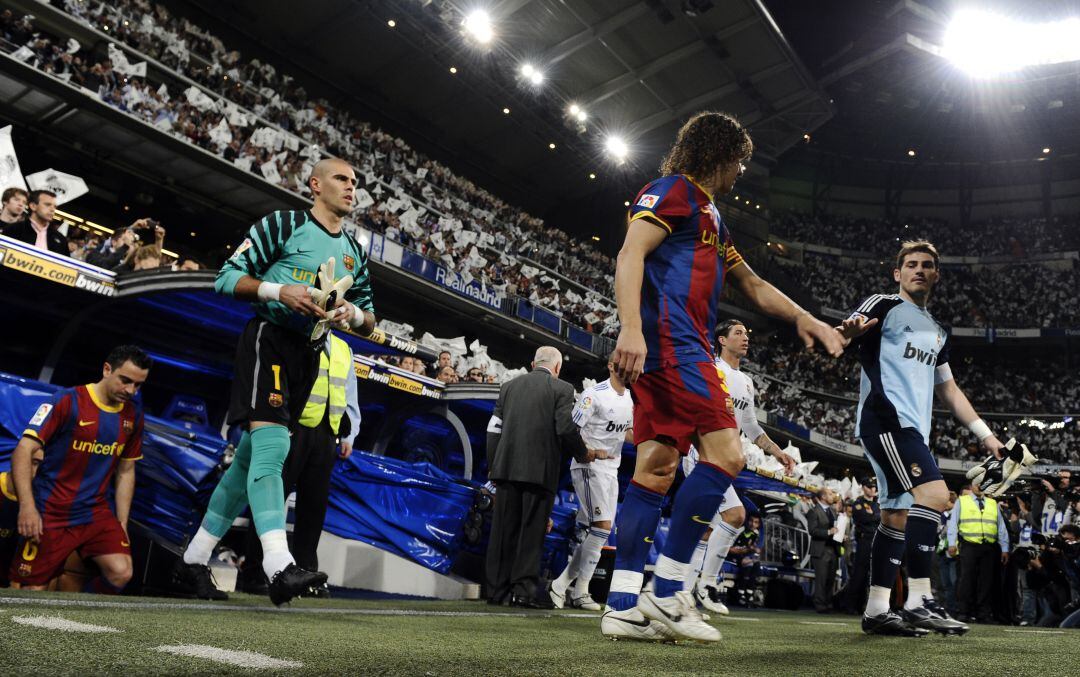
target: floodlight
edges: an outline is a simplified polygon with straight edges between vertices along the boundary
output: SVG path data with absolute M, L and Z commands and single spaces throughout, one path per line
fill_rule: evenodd
M 621 137 L 615 136 L 609 136 L 605 142 L 605 149 L 610 155 L 620 162 L 626 158 L 629 152 L 629 149 L 626 143 Z
M 463 22 L 463 27 L 466 33 L 481 44 L 487 44 L 491 42 L 494 36 L 493 28 L 490 17 L 486 11 L 478 9 L 469 13 L 465 18 Z
M 1075 38 L 1080 32 L 1080 18 L 1073 17 L 1042 23 L 1029 23 L 987 11 L 968 9 L 957 13 L 947 28 L 942 55 L 972 76 L 983 78 L 1019 70 L 1025 67 L 1058 63 L 1080 60 L 1080 42 Z

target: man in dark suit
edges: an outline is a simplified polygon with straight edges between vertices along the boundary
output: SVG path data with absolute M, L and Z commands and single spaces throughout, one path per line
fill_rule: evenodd
M 815 575 L 815 586 L 813 598 L 815 609 L 818 613 L 829 613 L 831 609 L 831 593 L 836 574 L 840 543 L 832 538 L 836 532 L 835 524 L 837 516 L 831 505 L 834 496 L 831 490 L 824 488 L 818 491 L 814 506 L 806 513 L 807 525 L 811 540 L 810 554 Z
M 504 383 L 487 429 L 488 476 L 496 488 L 492 525 L 486 563 L 490 604 L 504 604 L 534 608 L 552 608 L 549 600 L 537 600 L 535 593 L 539 575 L 539 564 L 548 520 L 566 453 L 583 462 L 592 461 L 592 455 L 586 447 L 572 418 L 574 388 L 558 378 L 563 357 L 555 347 L 545 346 L 537 349 L 531 372 Z
M 23 220 L 11 224 L 3 228 L 3 235 L 52 252 L 66 256 L 70 255 L 67 238 L 52 224 L 56 209 L 56 194 L 47 190 L 34 190 L 29 193 L 28 201 L 29 215 Z

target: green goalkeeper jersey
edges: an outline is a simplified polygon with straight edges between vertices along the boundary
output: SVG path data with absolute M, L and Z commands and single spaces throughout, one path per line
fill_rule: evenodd
M 363 310 L 374 312 L 367 256 L 362 246 L 344 230 L 336 234 L 330 233 L 309 210 L 275 211 L 255 223 L 249 230 L 246 237 L 218 273 L 215 284 L 216 291 L 232 296 L 239 280 L 245 275 L 267 282 L 316 286 L 319 267 L 331 257 L 335 259 L 334 276 L 339 279 L 348 273 L 353 276 L 354 284 L 345 294 L 345 298 Z M 272 322 L 308 336 L 316 320 L 295 313 L 277 301 L 267 303 L 253 302 L 256 314 Z

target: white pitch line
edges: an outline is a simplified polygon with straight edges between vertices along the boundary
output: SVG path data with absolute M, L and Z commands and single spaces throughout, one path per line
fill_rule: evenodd
M 798 623 L 808 625 L 838 626 L 848 626 L 853 624 L 841 622 L 819 621 L 798 621 Z
M 205 645 L 172 645 L 155 647 L 155 651 L 181 656 L 201 658 L 224 664 L 245 668 L 266 669 L 297 668 L 304 667 L 302 662 L 274 658 L 257 652 L 229 650 Z
M 231 604 L 196 603 L 189 604 L 154 602 L 119 602 L 88 600 L 76 600 L 0 597 L 0 604 L 49 606 L 54 607 L 137 609 L 216 611 L 220 610 L 279 613 L 299 613 L 383 616 L 477 617 L 511 617 L 520 618 L 535 617 L 540 618 L 548 615 L 522 613 L 477 612 L 397 609 L 351 609 L 320 607 L 316 608 L 277 608 L 270 606 L 247 606 Z
M 11 620 L 17 624 L 49 630 L 56 630 L 66 632 L 99 633 L 117 633 L 121 630 L 107 626 L 82 623 L 54 616 L 13 616 Z
M 714 617 L 719 620 L 744 621 L 755 622 L 759 622 L 763 619 L 751 617 L 728 616 L 719 615 Z
M 1024 634 L 1067 634 L 1062 630 L 1050 630 L 1028 629 L 1004 629 L 1005 632 Z

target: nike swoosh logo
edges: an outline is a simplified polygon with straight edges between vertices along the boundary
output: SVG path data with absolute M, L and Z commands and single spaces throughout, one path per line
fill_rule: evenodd
M 79 420 L 78 422 L 79 426 L 84 427 L 90 425 L 91 425 L 95 422 L 93 420 L 89 421 L 85 421 Z
M 709 525 L 712 523 L 708 520 L 702 520 L 699 515 L 692 515 L 692 521 L 700 524 Z
M 640 621 L 636 621 L 628 619 L 619 619 L 620 621 L 625 623 L 631 625 L 642 628 L 647 628 L 651 624 L 651 620 L 647 618 L 642 618 L 644 619 Z
M 651 537 L 645 537 L 644 540 L 644 542 L 649 543 L 653 543 L 654 541 L 655 540 Z
M 126 541 L 121 541 L 121 546 L 125 547 L 129 547 L 130 545 L 130 543 Z
M 681 614 L 672 615 L 665 611 L 659 604 L 654 604 L 655 608 L 659 610 L 664 616 L 672 621 L 672 622 L 677 623 L 681 622 L 682 618 Z

